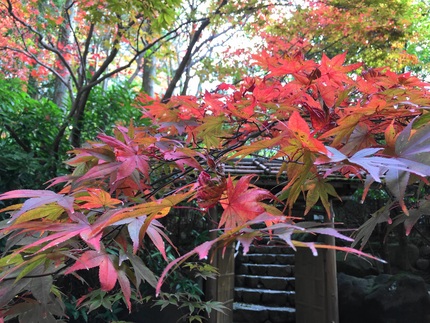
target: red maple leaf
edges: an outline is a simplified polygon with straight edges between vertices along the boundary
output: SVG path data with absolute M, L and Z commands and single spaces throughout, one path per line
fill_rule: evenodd
M 207 208 L 215 206 L 221 198 L 226 186 L 225 178 L 219 178 L 218 176 L 212 177 L 206 172 L 202 171 L 199 176 L 195 188 L 197 192 L 196 196 L 199 206 L 203 208 Z
M 118 275 L 114 265 L 108 254 L 103 251 L 94 251 L 90 250 L 83 253 L 81 257 L 69 268 L 66 270 L 65 275 L 69 274 L 78 270 L 94 268 L 95 267 L 99 267 L 99 278 L 102 289 L 106 291 L 113 289 L 116 283 Z
M 220 220 L 219 227 L 225 225 L 225 228 L 233 228 L 241 225 L 265 212 L 265 209 L 261 201 L 265 199 L 275 199 L 275 195 L 264 189 L 252 187 L 250 189 L 250 182 L 255 175 L 248 175 L 241 178 L 235 183 L 230 176 L 227 180 L 227 191 L 224 199 L 221 199 L 220 203 L 224 209 Z
M 289 140 L 288 145 L 291 145 L 304 148 L 312 152 L 316 152 L 326 154 L 327 150 L 323 143 L 311 135 L 309 127 L 305 120 L 304 120 L 296 110 L 291 116 L 288 122 L 288 127 L 291 137 Z

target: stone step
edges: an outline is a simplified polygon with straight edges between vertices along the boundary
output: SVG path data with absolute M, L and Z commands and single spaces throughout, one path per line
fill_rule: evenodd
M 284 291 L 265 289 L 245 288 L 241 287 L 237 287 L 235 290 L 235 301 L 241 303 L 256 304 L 272 306 L 286 307 L 295 307 L 295 291 Z
M 295 290 L 295 277 L 285 277 L 269 276 L 247 275 L 235 275 L 235 286 L 238 287 L 253 288 L 266 289 L 287 291 L 291 291 Z
M 279 277 L 290 277 L 294 276 L 295 271 L 294 270 L 294 265 L 289 265 L 267 264 L 260 264 L 242 263 L 236 270 L 236 274 L 251 275 L 276 276 Z
M 291 247 L 283 245 L 273 245 L 260 244 L 256 245 L 252 245 L 250 246 L 248 254 L 252 254 L 256 253 L 267 254 L 265 253 L 272 254 L 294 254 L 295 252 Z
M 239 263 L 243 263 L 266 264 L 270 264 L 289 265 L 293 265 L 295 260 L 295 254 L 280 254 L 258 253 L 254 253 L 252 254 L 239 254 L 236 259 Z
M 234 312 L 233 317 L 233 322 L 238 323 L 264 323 L 268 322 L 273 323 L 295 323 L 295 309 L 290 307 L 286 307 L 266 306 L 254 304 L 234 303 L 233 308 Z

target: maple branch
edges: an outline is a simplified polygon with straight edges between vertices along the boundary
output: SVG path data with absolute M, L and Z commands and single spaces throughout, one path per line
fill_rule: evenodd
M 41 278 L 41 277 L 54 276 L 58 275 L 59 273 L 71 264 L 71 262 L 67 263 L 67 260 L 64 265 L 58 268 L 56 271 L 47 273 L 40 274 L 26 275 L 23 277 L 22 278 L 22 279 Z M 3 281 L 16 280 L 18 276 L 15 276 L 11 277 L 6 277 L 2 279 Z M 70 258 L 69 260 L 71 260 Z
M 201 43 L 200 45 L 195 48 L 192 54 L 193 55 L 194 55 L 199 51 L 200 51 L 203 46 L 207 43 L 209 43 L 213 41 L 215 39 L 223 35 L 229 31 L 230 30 L 235 28 L 232 24 L 231 26 L 216 34 L 209 37 L 202 42 Z M 223 40 L 222 44 L 226 43 L 232 36 L 230 36 L 225 40 Z M 222 45 L 217 45 L 220 46 Z M 213 50 L 213 47 L 212 48 Z
M 201 25 L 196 31 L 191 39 L 185 54 L 181 62 L 176 71 L 174 76 L 169 85 L 161 101 L 162 102 L 166 102 L 170 99 L 173 94 L 174 90 L 184 71 L 189 61 L 192 56 L 192 52 L 200 37 L 203 31 L 211 22 L 211 18 L 207 17 L 202 20 Z M 213 14 L 214 15 L 219 15 L 221 10 L 228 2 L 228 0 L 223 0 Z
M 47 65 L 38 59 L 35 55 L 28 52 L 28 51 L 16 48 L 14 48 L 7 46 L 2 46 L 1 48 L 0 46 L 0 50 L 8 50 L 10 51 L 19 53 L 27 57 L 32 59 L 39 65 L 47 69 L 48 70 L 61 80 L 62 83 L 66 85 L 67 88 L 70 95 L 72 95 L 72 90 L 70 86 L 56 70 L 51 67 L 52 66 Z
M 29 146 L 22 141 L 18 135 L 9 125 L 5 124 L 4 126 L 8 132 L 9 132 L 11 136 L 17 143 L 20 147 L 22 147 L 25 152 L 30 153 L 32 150 Z
M 346 35 L 336 40 L 319 50 L 315 52 L 311 53 L 311 52 L 313 48 L 312 46 L 305 55 L 306 58 L 310 59 L 312 57 L 309 55 L 317 55 L 322 53 L 326 51 L 330 48 L 332 47 L 341 41 L 349 37 L 349 34 Z
M 189 45 L 185 54 L 179 66 L 176 71 L 174 76 L 169 85 L 161 101 L 166 103 L 170 99 L 172 95 L 177 83 L 181 77 L 192 55 L 192 51 L 204 29 L 210 24 L 210 19 L 206 18 L 202 23 L 195 33 L 190 41 Z
M 80 75 L 81 80 L 80 81 L 82 85 L 83 83 L 83 82 L 85 78 L 85 73 L 84 69 L 87 63 L 88 53 L 89 55 L 89 49 L 92 37 L 93 37 L 95 25 L 92 23 L 91 22 L 90 27 L 84 46 L 84 52 L 81 59 L 82 59 Z
M 17 16 L 15 14 L 13 11 L 13 6 L 11 0 L 7 0 L 7 10 L 10 15 L 13 19 L 21 24 L 30 31 L 37 36 L 37 41 L 40 46 L 45 49 L 57 55 L 60 60 L 64 65 L 64 66 L 69 72 L 75 84 L 77 84 L 75 76 L 73 75 L 73 71 L 71 67 L 60 51 L 56 48 L 45 43 L 43 34 L 38 31 L 30 25 L 28 24 Z M 39 60 L 35 60 L 44 67 L 47 68 L 57 76 L 61 81 L 64 84 L 69 88 L 70 86 L 60 75 L 60 74 L 56 72 L 51 68 L 47 67 L 47 64 L 42 64 Z
M 188 24 L 192 22 L 188 22 L 183 24 L 179 27 L 174 30 L 173 30 L 158 38 L 151 43 L 147 45 L 142 49 L 138 51 L 135 49 L 136 50 L 136 54 L 130 59 L 128 63 L 121 66 L 108 73 L 104 74 L 101 78 L 100 76 L 97 80 L 93 80 L 85 87 L 87 88 L 92 87 L 102 82 L 106 79 L 111 77 L 116 74 L 128 68 L 136 61 L 139 56 L 153 47 L 158 43 L 164 40 L 168 37 L 174 33 L 175 33 L 186 24 Z M 169 39 L 167 41 L 171 39 L 169 37 Z
M 72 2 L 69 7 L 65 8 L 66 16 L 71 30 L 73 35 L 74 43 L 75 41 L 77 51 L 80 58 L 82 57 L 82 55 L 78 40 L 75 30 L 73 27 L 72 22 L 72 20 L 68 11 L 72 8 L 75 3 L 76 2 Z

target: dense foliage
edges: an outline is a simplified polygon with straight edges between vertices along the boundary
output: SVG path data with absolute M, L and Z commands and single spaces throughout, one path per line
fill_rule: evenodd
M 52 144 L 55 140 L 59 126 L 62 121 L 63 112 L 56 104 L 44 97 L 37 99 L 31 97 L 25 90 L 22 81 L 15 79 L 0 79 L 0 145 L 2 152 L 0 159 L 0 175 L 2 179 L 0 186 L 1 192 L 24 187 L 29 188 L 40 188 L 51 178 L 67 171 L 63 162 L 67 157 L 66 152 L 72 148 L 68 140 L 62 141 L 58 152 L 53 151 Z M 117 123 L 129 124 L 131 120 L 139 120 L 140 114 L 132 104 L 137 93 L 128 83 L 114 83 L 106 89 L 97 86 L 89 97 L 88 104 L 89 108 L 85 113 L 85 123 L 83 124 L 82 135 L 85 140 L 93 139 L 101 131 L 109 134 L 113 134 L 113 126 Z M 66 140 L 70 135 L 70 128 L 65 133 Z
M 316 253 L 318 248 L 335 248 L 362 255 L 360 250 L 299 241 L 292 237 L 294 233 L 328 234 L 347 241 L 353 240 L 332 229 L 291 218 L 290 212 L 299 196 L 305 196 L 307 213 L 316 203 L 321 203 L 328 215 L 332 216 L 329 199 L 339 197 L 330 181 L 333 177 L 358 178 L 364 181 L 364 198 L 371 185 L 377 185 L 389 193 L 391 201 L 374 215 L 358 234 L 355 243 L 365 243 L 371 233 L 373 224 L 390 220 L 390 211 L 395 209 L 407 215 L 405 225 L 408 232 L 428 204 L 428 198 L 421 195 L 411 209 L 404 202 L 406 188 L 417 183 L 427 183 L 426 179 L 430 174 L 429 86 L 409 73 L 397 74 L 385 68 L 358 70 L 362 64 L 344 65 L 345 53 L 331 58 L 323 55 L 320 62 L 304 59 L 303 48 L 280 39 L 268 39 L 266 50 L 253 56 L 253 63 L 266 72 L 264 77 L 245 78 L 240 85 L 220 84 L 214 93 L 207 92 L 200 97 L 177 96 L 164 103 L 142 94 L 137 98 L 137 104 L 149 122 L 144 128 L 131 124 L 116 127 L 112 135 L 98 134 L 97 139 L 71 151 L 73 157 L 67 163 L 74 172 L 51 180 L 51 188 L 65 185 L 60 190 L 15 190 L 0 195 L 1 200 L 17 198 L 27 200 L 3 210 L 11 215 L 2 225 L 1 234 L 8 238 L 4 257 L 0 260 L 2 293 L 0 299 L 4 318 L 19 315 L 22 320 L 31 312 L 60 317 L 63 300 L 53 278 L 71 274 L 80 279 L 91 268 L 98 268 L 98 280 L 89 296 L 97 292 L 121 294 L 128 309 L 132 310 L 131 299 L 139 297 L 139 286 L 145 281 L 154 286 L 158 295 L 170 270 L 194 255 L 204 259 L 214 243 L 229 243 L 237 239 L 247 248 L 254 238 L 269 235 L 277 236 L 293 248 L 306 247 Z M 170 215 L 173 209 L 186 207 L 190 202 L 197 203 L 201 216 L 206 216 L 207 210 L 220 205 L 223 211 L 217 226 L 222 232 L 217 238 L 203 243 L 191 251 L 168 263 L 160 277 L 154 276 L 140 256 L 147 243 L 152 243 L 167 261 L 166 246 L 169 240 L 159 220 Z M 278 177 L 281 189 L 278 196 L 253 184 L 254 176 L 235 177 L 224 172 L 223 164 L 258 153 L 284 162 Z M 250 229 L 252 223 L 265 223 L 265 229 Z

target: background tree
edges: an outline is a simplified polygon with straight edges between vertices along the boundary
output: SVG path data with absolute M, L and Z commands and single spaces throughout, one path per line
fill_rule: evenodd
M 231 55 L 231 62 L 224 60 L 223 68 L 227 64 L 231 66 L 246 68 L 243 63 L 249 60 L 249 54 L 255 48 L 264 46 L 266 36 L 282 37 L 285 41 L 289 41 L 292 46 L 300 47 L 307 58 L 321 59 L 323 52 L 330 57 L 347 51 L 347 61 L 354 62 L 361 61 L 367 66 L 375 67 L 388 66 L 394 71 L 403 72 L 412 69 L 425 77 L 427 62 L 426 50 L 428 17 L 428 3 L 424 2 L 404 1 L 330 1 L 308 1 L 288 7 L 279 7 L 263 20 L 254 20 L 245 27 L 247 37 L 243 45 L 232 48 L 228 51 Z
M 0 40 L 3 73 L 8 77 L 17 76 L 27 83 L 28 93 L 35 98 L 43 97 L 52 99 L 61 109 L 63 116 L 56 120 L 57 133 L 54 137 L 50 136 L 51 145 L 37 145 L 44 151 L 44 155 L 54 159 L 50 164 L 48 177 L 56 174 L 60 156 L 64 156 L 64 151 L 80 145 L 84 130 L 90 126 L 102 127 L 84 119 L 93 112 L 87 111 L 88 101 L 94 88 L 99 87 L 104 91 L 110 86 L 108 81 L 116 77 L 120 80 L 128 80 L 131 84 L 142 68 L 146 67 L 142 77 L 147 91 L 153 93 L 156 63 L 156 57 L 163 56 L 167 62 L 171 56 L 176 58 L 169 67 L 169 73 L 173 76 L 163 83 L 167 89 L 163 96 L 166 101 L 177 87 L 182 87 L 181 92 L 186 94 L 190 77 L 193 73 L 190 68 L 206 48 L 210 48 L 211 42 L 227 31 L 233 33 L 240 25 L 236 22 L 228 23 L 229 17 L 237 15 L 244 18 L 257 14 L 260 7 L 251 2 L 246 7 L 226 1 L 220 3 L 208 1 L 200 2 L 184 2 L 182 9 L 178 0 L 162 3 L 134 1 L 121 2 L 110 0 L 96 5 L 90 1 L 78 2 L 66 1 L 57 1 L 49 4 L 38 1 L 23 2 L 10 0 L 0 2 L 1 11 L 4 18 L 3 31 Z M 175 45 L 179 52 L 176 54 L 171 48 L 173 39 L 178 39 Z M 8 132 L 10 126 L 3 128 L 5 136 Z M 10 138 L 24 139 L 9 134 Z M 130 76 L 132 66 L 136 71 Z M 41 153 L 32 152 L 35 156 Z

